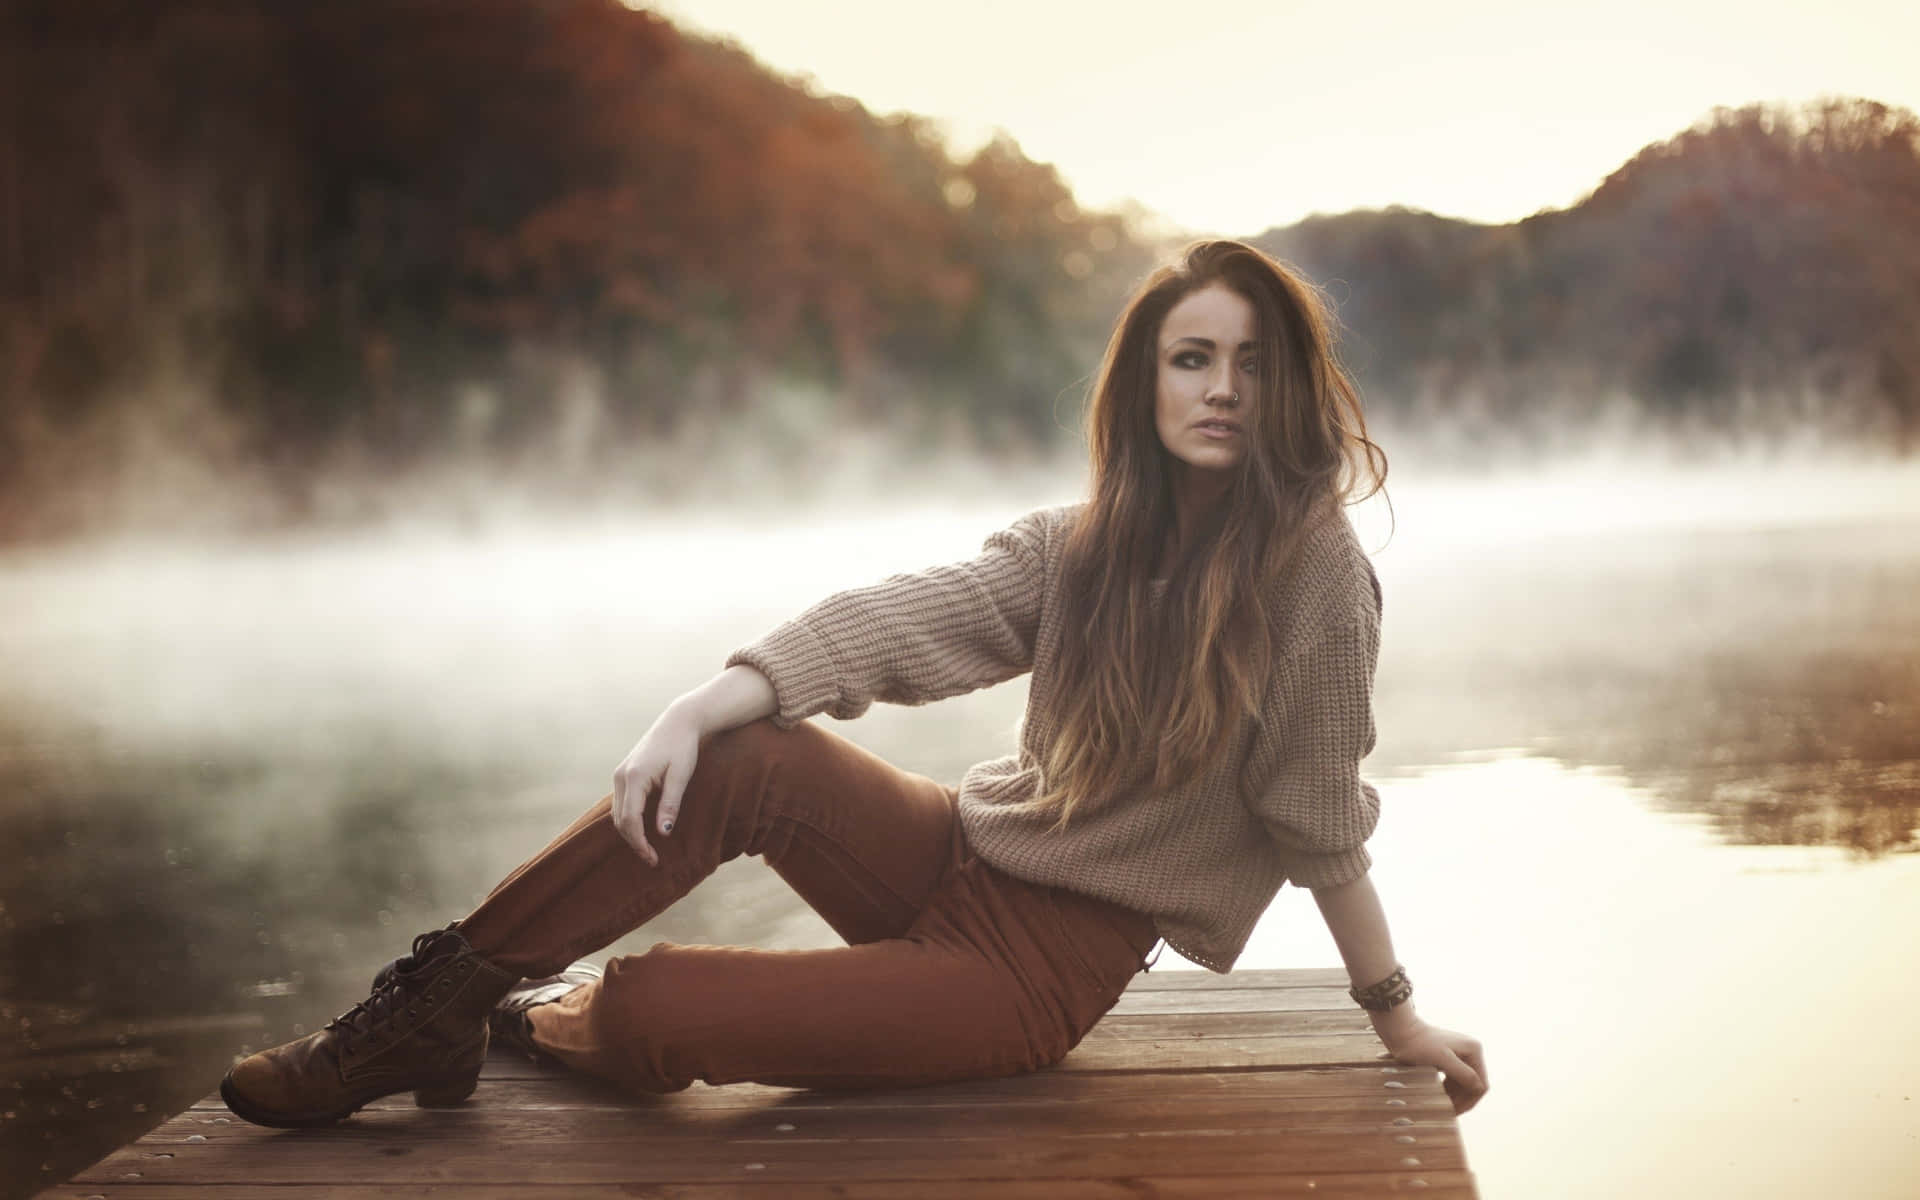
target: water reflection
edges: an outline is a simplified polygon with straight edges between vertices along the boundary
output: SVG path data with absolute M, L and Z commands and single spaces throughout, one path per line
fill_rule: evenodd
M 1839 846 L 1727 846 L 1699 814 L 1658 811 L 1652 795 L 1619 773 L 1508 751 L 1394 779 L 1382 786 L 1384 813 L 1373 843 L 1376 879 L 1424 1018 L 1484 1039 L 1493 1091 L 1462 1123 L 1469 1161 L 1485 1196 L 1596 1200 L 1733 1196 L 1778 1200 L 1830 1194 L 1856 1200 L 1906 1200 L 1919 1185 L 1920 1037 L 1887 1004 L 1911 984 L 1910 931 L 1920 919 L 1920 855 L 1890 855 L 1863 862 Z M 1246 965 L 1336 964 L 1339 960 L 1309 896 L 1284 889 L 1249 941 Z
M 1480 747 L 1519 745 L 1554 758 L 1622 770 L 1661 808 L 1704 815 L 1733 844 L 1834 844 L 1868 857 L 1913 848 L 1920 823 L 1920 605 L 1920 541 L 1912 521 L 1873 520 L 1781 529 L 1720 529 L 1590 535 L 1573 544 L 1537 539 L 1422 574 L 1382 556 L 1390 594 L 1407 598 L 1389 617 L 1377 700 L 1383 740 L 1376 767 L 1415 767 Z

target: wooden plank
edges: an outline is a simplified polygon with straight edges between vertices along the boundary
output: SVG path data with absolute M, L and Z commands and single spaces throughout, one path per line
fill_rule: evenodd
M 877 1140 L 669 1139 L 637 1143 L 630 1129 L 592 1138 L 569 1132 L 562 1140 L 505 1138 L 497 1129 L 484 1139 L 436 1136 L 418 1121 L 372 1121 L 319 1136 L 247 1127 L 165 1159 L 149 1157 L 134 1172 L 153 1183 L 240 1182 L 293 1186 L 319 1179 L 337 1183 L 460 1183 L 522 1180 L 549 1184 L 767 1181 L 1050 1179 L 1141 1176 L 1171 1169 L 1187 1175 L 1294 1174 L 1465 1168 L 1458 1142 L 1404 1146 L 1377 1132 L 1301 1130 L 1152 1135 L 1078 1135 L 902 1138 Z M 132 1182 L 121 1163 L 105 1161 L 74 1178 L 80 1183 Z M 550 1156 L 530 1152 L 539 1145 L 555 1148 Z
M 1112 1014 L 1100 1021 L 1082 1042 L 1081 1047 L 1106 1041 L 1132 1041 L 1178 1039 L 1217 1040 L 1250 1037 L 1273 1038 L 1298 1037 L 1357 1037 L 1368 1043 L 1375 1058 L 1385 1053 L 1365 1018 L 1348 1013 L 1195 1012 L 1164 1014 Z M 503 1050 L 488 1069 L 488 1077 L 523 1077 L 544 1073 L 539 1065 Z
M 1349 1064 L 1361 1066 L 1377 1063 L 1380 1045 L 1370 1033 L 1345 1035 L 1172 1037 L 1156 1040 L 1127 1040 L 1089 1035 L 1078 1048 L 1052 1070 L 1066 1073 L 1129 1071 L 1183 1072 L 1188 1070 L 1261 1069 Z
M 1063 1072 L 1234 1068 L 1344 1064 L 1379 1064 L 1385 1052 L 1365 1018 L 1345 1013 L 1252 1013 L 1119 1014 L 1102 1019 L 1073 1052 L 1051 1070 Z M 489 1066 L 489 1077 L 524 1078 L 537 1075 L 543 1068 L 528 1060 L 520 1057 Z
M 1051 1074 L 1110 1073 L 1117 1071 L 1205 1071 L 1349 1065 L 1367 1067 L 1381 1065 L 1383 1050 L 1371 1031 L 1346 1033 L 1309 1033 L 1263 1032 L 1244 1035 L 1176 1033 L 1156 1038 L 1149 1030 L 1103 1031 L 1104 1021 L 1068 1057 L 1046 1071 Z M 529 1061 L 488 1068 L 490 1078 L 537 1078 L 543 1069 Z
M 292 1133 L 259 1129 L 208 1109 L 192 1110 L 80 1177 L 81 1182 L 122 1182 L 130 1170 L 150 1181 L 233 1178 L 293 1187 L 303 1175 L 375 1183 L 399 1180 L 498 1182 L 524 1161 L 527 1182 L 673 1182 L 676 1171 L 727 1168 L 721 1175 L 782 1155 L 786 1179 L 834 1170 L 865 1179 L 976 1175 L 996 1162 L 1019 1177 L 1057 1176 L 1066 1161 L 1140 1176 L 1158 1170 L 1193 1174 L 1193 1164 L 1166 1162 L 1169 1152 L 1198 1145 L 1241 1164 L 1265 1163 L 1273 1171 L 1399 1170 L 1404 1157 L 1419 1157 L 1421 1169 L 1465 1169 L 1456 1126 L 1438 1084 L 1387 1088 L 1405 1081 L 1378 1069 L 1178 1076 L 1179 1091 L 1146 1091 L 1143 1077 L 1113 1079 L 1128 1095 L 1098 1089 L 1046 1105 L 1015 1106 L 987 1093 L 988 1082 L 835 1098 L 812 1092 L 785 1093 L 802 1103 L 783 1105 L 764 1095 L 758 1108 L 716 1109 L 678 1103 L 687 1096 L 735 1094 L 736 1088 L 693 1089 L 650 1105 L 606 1105 L 570 1112 L 530 1112 L 471 1104 L 453 1110 L 374 1109 L 331 1131 Z M 855 1096 L 873 1101 L 965 1091 L 945 1109 L 908 1109 L 886 1102 L 846 1107 Z M 556 1145 L 586 1165 L 557 1178 L 534 1147 Z M 1046 1080 L 1029 1074 L 999 1085 Z M 636 1155 L 649 1165 L 633 1176 Z M 1270 1156 L 1250 1159 L 1247 1146 Z M 552 1087 L 534 1080 L 519 1087 Z
M 1131 1013 L 1111 1014 L 1102 1020 L 1089 1035 L 1119 1040 L 1177 1037 L 1216 1037 L 1255 1034 L 1263 1036 L 1294 1036 L 1343 1034 L 1374 1036 L 1369 1023 L 1348 1012 L 1285 1012 L 1231 1012 Z
M 1002 1107 L 1116 1102 L 1176 1095 L 1200 1102 L 1229 1098 L 1253 1106 L 1309 1105 L 1335 1099 L 1405 1100 L 1410 1105 L 1430 1104 L 1452 1111 L 1438 1085 L 1420 1083 L 1413 1068 L 1399 1067 L 1184 1073 L 1173 1079 L 1159 1074 L 1092 1076 L 1045 1071 L 1001 1079 L 886 1090 L 847 1092 L 794 1090 L 751 1084 L 716 1087 L 699 1084 L 669 1096 L 634 1096 L 584 1076 L 555 1072 L 523 1078 L 500 1078 L 491 1065 L 468 1106 L 563 1108 L 614 1107 L 640 1110 L 766 1108 L 789 1112 L 867 1109 L 933 1109 L 984 1104 Z M 186 1114 L 235 1123 L 216 1092 L 195 1103 Z M 415 1109 L 413 1101 L 404 1094 L 375 1100 L 367 1109 Z M 1414 1085 L 1404 1089 L 1384 1089 L 1381 1084 L 1395 1077 Z
M 1344 995 L 1350 981 L 1343 967 L 1268 969 L 1243 969 L 1224 975 L 1205 970 L 1152 970 L 1138 974 L 1128 988 L 1129 992 L 1295 988 L 1336 989 L 1347 1004 L 1352 1002 Z
M 810 1119 L 817 1114 L 858 1114 L 872 1110 L 917 1115 L 909 1119 L 938 1120 L 941 1113 L 985 1105 L 1008 1111 L 1129 1103 L 1126 1098 L 1097 1096 L 1073 1099 L 1026 1096 L 964 1100 L 935 1095 L 883 1093 L 899 1099 L 822 1098 L 813 1093 L 792 1093 L 792 1100 L 746 1098 L 735 1087 L 694 1090 L 660 1099 L 633 1099 L 614 1093 L 571 1094 L 544 1090 L 523 1081 L 483 1081 L 468 1105 L 475 1108 L 561 1112 L 604 1110 L 640 1112 L 662 1119 L 685 1119 L 692 1113 L 765 1112 L 774 1120 Z M 1287 1112 L 1303 1113 L 1321 1110 L 1361 1110 L 1373 1106 L 1393 1109 L 1384 1116 L 1402 1115 L 1418 1118 L 1451 1117 L 1451 1106 L 1440 1092 L 1379 1092 L 1358 1085 L 1316 1094 L 1231 1097 L 1226 1103 L 1243 1105 L 1268 1104 Z M 1176 1095 L 1184 1105 L 1212 1103 L 1181 1086 L 1186 1080 L 1153 1075 L 1135 1077 L 1163 1081 L 1154 1096 Z M 360 1112 L 411 1111 L 417 1108 L 410 1098 L 398 1094 L 372 1102 Z M 204 1118 L 229 1117 L 229 1124 L 238 1121 L 216 1102 L 198 1105 L 189 1112 Z
M 1366 1025 L 1364 1013 L 1355 1006 L 1345 992 L 1319 988 L 1250 988 L 1241 989 L 1190 989 L 1159 991 L 1128 989 L 1110 1012 L 1119 1014 L 1225 1012 L 1296 1012 L 1317 1011 L 1349 1013 Z
M 657 1100 L 634 1101 L 615 1094 L 591 1093 L 584 1096 L 540 1091 L 521 1093 L 505 1090 L 526 1087 L 524 1083 L 483 1081 L 468 1107 L 507 1111 L 579 1112 L 602 1110 L 643 1113 L 657 1120 L 691 1120 L 694 1113 L 764 1113 L 771 1122 L 827 1119 L 851 1121 L 859 1114 L 874 1110 L 907 1114 L 902 1119 L 940 1120 L 944 1114 L 986 1105 L 1012 1114 L 1048 1108 L 1128 1103 L 1124 1097 L 1053 1099 L 1028 1096 L 969 1100 L 886 1092 L 897 1100 L 860 1102 L 851 1097 L 829 1100 L 810 1093 L 792 1093 L 793 1100 L 753 1100 L 739 1096 L 737 1087 L 696 1090 Z M 1269 1106 L 1280 1112 L 1365 1111 L 1377 1106 L 1383 1118 L 1403 1117 L 1422 1122 L 1452 1119 L 1451 1106 L 1440 1092 L 1380 1092 L 1356 1086 L 1320 1094 L 1234 1097 L 1230 1103 Z M 361 1110 L 363 1114 L 387 1111 L 406 1113 L 416 1110 L 411 1098 L 396 1096 L 381 1099 Z M 1198 1104 L 1207 1102 L 1184 1087 L 1163 1082 L 1154 1095 L 1174 1095 L 1184 1103 Z M 236 1121 L 223 1107 L 211 1104 L 191 1110 L 198 1117 Z M 1164 1081 L 1164 1076 L 1136 1077 Z M 149 1136 L 166 1136 L 163 1128 Z
M 1037 1180 L 983 1177 L 975 1180 L 806 1183 L 735 1180 L 722 1184 L 667 1183 L 650 1186 L 644 1194 L 657 1200 L 869 1200 L 978 1200 L 985 1193 L 997 1200 L 1137 1200 L 1146 1195 L 1163 1200 L 1259 1200 L 1278 1195 L 1354 1198 L 1404 1194 L 1458 1200 L 1475 1196 L 1471 1174 L 1464 1170 L 1424 1170 L 1383 1173 L 1338 1173 L 1243 1176 L 1162 1175 Z M 415 1182 L 339 1187 L 321 1184 L 296 1189 L 250 1183 L 199 1183 L 191 1195 L 206 1200 L 319 1200 L 324 1197 L 360 1200 L 457 1200 L 462 1197 L 497 1200 L 595 1200 L 636 1195 L 633 1184 L 467 1182 L 446 1186 Z M 70 1184 L 40 1194 L 48 1200 L 84 1200 L 97 1195 L 113 1200 L 181 1200 L 181 1186 L 122 1180 L 110 1185 Z
M 1263 1111 L 1251 1109 L 1244 1098 L 1205 1102 L 1176 1098 L 1009 1108 L 980 1105 L 939 1109 L 835 1108 L 796 1112 L 773 1107 L 758 1109 L 703 1109 L 674 1107 L 655 1112 L 631 1108 L 466 1107 L 453 1113 L 408 1114 L 405 1110 L 378 1110 L 359 1124 L 389 1128 L 412 1122 L 423 1138 L 498 1142 L 622 1138 L 641 1144 L 687 1138 L 798 1140 L 840 1139 L 913 1141 L 932 1135 L 960 1137 L 1126 1134 L 1287 1132 L 1297 1130 L 1361 1132 L 1413 1137 L 1419 1143 L 1453 1136 L 1441 1114 L 1428 1110 L 1405 1125 L 1394 1124 L 1394 1115 L 1406 1110 L 1384 1108 L 1377 1097 L 1339 1097 Z M 172 1148 L 192 1144 L 192 1137 L 227 1136 L 234 1129 L 208 1129 L 204 1123 L 167 1124 L 144 1138 L 145 1146 Z

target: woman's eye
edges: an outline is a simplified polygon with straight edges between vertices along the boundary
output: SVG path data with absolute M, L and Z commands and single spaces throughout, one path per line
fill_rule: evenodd
M 1175 355 L 1172 361 L 1175 366 L 1186 368 L 1197 368 L 1205 365 L 1205 356 L 1197 351 L 1184 351 Z
M 1253 374 L 1257 373 L 1258 363 L 1258 359 L 1247 359 L 1241 365 L 1241 370 L 1248 374 Z

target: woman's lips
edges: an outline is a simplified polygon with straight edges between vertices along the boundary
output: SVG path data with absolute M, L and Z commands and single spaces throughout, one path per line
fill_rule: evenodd
M 1224 439 L 1238 436 L 1240 432 L 1239 427 L 1218 423 L 1209 422 L 1196 424 L 1194 428 L 1205 436 L 1214 439 Z

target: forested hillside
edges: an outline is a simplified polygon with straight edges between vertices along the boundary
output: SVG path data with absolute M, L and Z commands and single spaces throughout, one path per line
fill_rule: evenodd
M 565 441 L 556 469 L 601 466 L 613 447 L 667 434 L 683 421 L 734 421 L 760 394 L 783 388 L 827 399 L 818 420 L 916 419 L 930 432 L 1002 446 L 1045 442 L 1073 424 L 1062 386 L 1088 370 L 1125 288 L 1149 262 L 1118 215 L 1081 212 L 1055 172 L 1003 140 L 957 159 L 924 120 L 881 116 L 769 73 L 734 46 L 685 36 L 659 17 L 606 0 L 357 0 L 293 6 L 273 0 L 0 0 L 0 379 L 0 536 L 30 532 L 50 522 L 47 497 L 123 458 L 181 444 L 240 473 L 261 465 L 290 502 L 343 462 L 390 471 L 457 454 L 511 462 L 527 445 Z M 88 519 L 70 503 L 60 521 Z
M 1693 128 L 1641 151 L 1579 204 L 1504 226 L 1481 226 L 1399 209 L 1317 217 L 1256 239 L 1326 283 L 1340 302 L 1350 358 L 1364 379 L 1373 405 L 1418 429 L 1447 428 L 1460 441 L 1507 437 L 1522 441 L 1584 436 L 1598 427 L 1649 434 L 1683 432 L 1713 440 L 1771 440 L 1808 434 L 1908 453 L 1920 448 L 1920 120 L 1911 112 L 1863 100 L 1835 99 L 1795 109 L 1765 106 L 1718 110 Z
M 150 496 L 179 479 L 245 481 L 261 523 L 320 516 L 342 480 L 403 479 L 452 464 L 586 492 L 626 454 L 703 428 L 780 443 L 796 454 L 838 428 L 883 426 L 928 446 L 958 440 L 988 454 L 1051 448 L 1074 437 L 1078 401 L 1122 296 L 1158 253 L 1120 214 L 1082 211 L 1056 172 L 1004 138 L 960 156 L 922 118 L 879 115 L 766 70 L 744 53 L 610 0 L 169 0 L 0 0 L 0 538 L 49 536 L 121 517 L 128 477 Z M 1368 400 L 1401 437 L 1529 445 L 1603 426 L 1778 437 L 1800 430 L 1909 451 L 1920 427 L 1920 158 L 1914 115 L 1861 100 L 1804 109 L 1725 111 L 1624 165 L 1579 206 L 1494 228 L 1401 209 L 1314 218 L 1261 239 L 1329 287 Z

